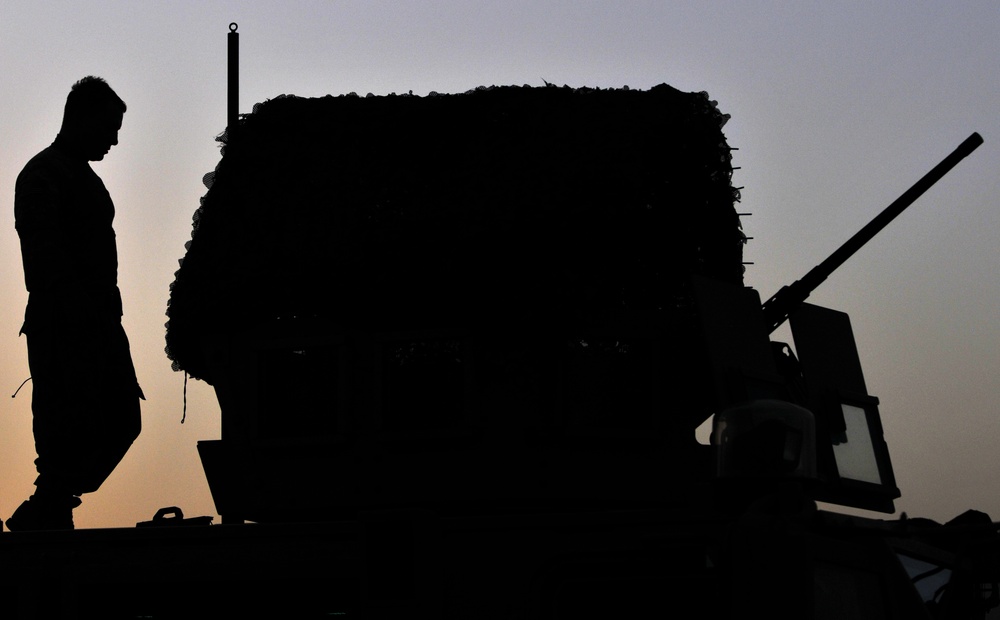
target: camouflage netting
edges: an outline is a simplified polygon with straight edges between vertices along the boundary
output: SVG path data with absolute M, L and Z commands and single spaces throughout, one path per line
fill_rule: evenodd
M 259 104 L 241 120 L 236 140 L 221 137 L 223 156 L 215 172 L 205 177 L 209 189 L 194 217 L 193 233 L 170 293 L 166 350 L 175 367 L 212 383 L 201 347 L 207 336 L 280 317 L 319 317 L 354 328 L 382 331 L 486 325 L 556 325 L 566 329 L 611 329 L 624 325 L 649 325 L 666 320 L 678 290 L 691 272 L 741 284 L 743 238 L 734 205 L 739 196 L 731 183 L 731 156 L 722 129 L 727 119 L 705 93 L 685 93 L 663 84 L 647 91 L 558 87 L 490 87 L 453 95 L 281 97 Z

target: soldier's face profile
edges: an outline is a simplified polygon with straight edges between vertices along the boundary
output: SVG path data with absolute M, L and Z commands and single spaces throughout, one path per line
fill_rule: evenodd
M 109 106 L 103 112 L 94 116 L 93 120 L 86 129 L 84 137 L 84 147 L 88 161 L 101 161 L 109 151 L 111 147 L 118 144 L 118 133 L 123 123 L 123 114 L 113 107 Z

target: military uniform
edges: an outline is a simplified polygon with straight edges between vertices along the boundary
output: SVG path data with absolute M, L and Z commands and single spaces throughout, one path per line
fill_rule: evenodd
M 121 325 L 122 305 L 117 282 L 117 249 L 113 222 L 115 207 L 103 183 L 83 156 L 78 156 L 58 137 L 53 144 L 30 160 L 17 178 L 15 190 L 15 226 L 20 239 L 26 288 L 30 292 L 22 332 L 26 337 L 32 384 L 33 429 L 37 456 L 36 496 L 43 492 L 72 497 L 97 490 L 121 460 L 141 430 L 140 401 L 143 397 L 136 376 L 126 335 Z

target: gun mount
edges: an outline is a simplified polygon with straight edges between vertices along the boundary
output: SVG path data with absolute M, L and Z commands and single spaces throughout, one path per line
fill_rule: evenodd
M 199 444 L 220 514 L 256 521 L 311 520 L 344 510 L 415 505 L 448 510 L 593 506 L 622 502 L 661 507 L 687 501 L 717 475 L 711 451 L 694 441 L 694 428 L 712 415 L 764 399 L 804 406 L 803 432 L 816 472 L 797 472 L 816 499 L 891 513 L 898 494 L 874 396 L 868 395 L 848 316 L 802 302 L 819 283 L 983 141 L 976 133 L 826 260 L 764 304 L 742 282 L 742 235 L 731 178 L 731 152 L 720 129 L 727 119 L 704 94 L 684 94 L 663 84 L 649 91 L 512 87 L 479 89 L 460 95 L 279 98 L 260 104 L 223 138 L 224 155 L 195 219 L 195 231 L 170 296 L 167 351 L 179 368 L 214 385 L 223 410 L 223 438 Z M 795 311 L 793 328 L 798 356 L 766 335 Z M 663 483 L 685 492 L 662 494 Z

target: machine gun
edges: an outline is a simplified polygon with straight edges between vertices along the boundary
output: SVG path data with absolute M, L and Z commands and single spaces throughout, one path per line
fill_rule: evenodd
M 787 320 L 790 312 L 802 304 L 809 295 L 834 271 L 901 213 L 919 198 L 922 194 L 983 143 L 982 137 L 974 132 L 950 154 L 826 259 L 806 274 L 802 279 L 782 288 L 761 306 L 767 330 L 771 333 Z
M 741 342 L 738 346 L 717 347 L 710 352 L 716 378 L 716 443 L 719 448 L 719 474 L 744 480 L 754 464 L 736 454 L 737 450 L 725 444 L 745 443 L 738 452 L 754 452 L 756 461 L 769 450 L 757 439 L 740 439 L 740 435 L 762 437 L 759 427 L 765 422 L 784 428 L 785 440 L 775 442 L 795 458 L 772 456 L 766 478 L 798 478 L 806 481 L 814 500 L 890 513 L 894 511 L 893 500 L 899 497 L 878 410 L 878 398 L 868 394 L 848 314 L 805 303 L 805 299 L 837 268 L 984 141 L 974 132 L 955 150 L 818 266 L 762 304 L 756 298 L 736 304 L 737 296 L 747 297 L 747 291 L 703 294 L 702 314 L 707 317 L 704 329 L 709 342 L 720 340 L 717 333 L 737 324 L 741 327 L 726 334 L 724 340 Z M 795 351 L 784 342 L 771 342 L 768 336 L 786 321 L 790 321 Z M 786 437 L 797 437 L 794 450 Z

